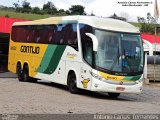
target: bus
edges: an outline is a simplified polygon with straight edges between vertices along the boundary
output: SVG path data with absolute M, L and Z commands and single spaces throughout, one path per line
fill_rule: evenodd
M 136 94 L 141 93 L 142 89 L 143 79 L 143 71 L 144 61 L 142 41 L 139 30 L 132 25 L 126 22 L 109 18 L 105 18 L 92 16 L 64 16 L 62 17 L 52 17 L 33 21 L 23 22 L 18 22 L 13 24 L 11 33 L 9 49 L 9 53 L 8 68 L 10 72 L 17 73 L 18 81 L 30 81 L 34 82 L 38 79 L 46 80 L 60 84 L 67 85 L 71 93 L 77 93 L 81 89 L 92 91 L 108 93 L 109 97 L 118 97 L 122 93 L 134 93 Z

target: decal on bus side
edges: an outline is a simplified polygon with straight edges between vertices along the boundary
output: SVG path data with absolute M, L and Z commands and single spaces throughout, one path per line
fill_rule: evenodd
M 47 50 L 46 50 L 41 62 L 37 70 L 35 71 L 38 72 L 48 74 L 52 74 L 56 69 L 58 65 L 63 54 L 66 47 L 66 45 L 48 45 L 48 46 Z
M 87 88 L 88 86 L 88 84 L 90 80 L 86 79 L 82 80 L 84 81 L 81 81 L 83 85 L 84 88 Z
M 39 54 L 40 50 L 40 47 L 28 46 L 26 46 L 22 45 L 20 51 L 21 52 L 26 53 Z

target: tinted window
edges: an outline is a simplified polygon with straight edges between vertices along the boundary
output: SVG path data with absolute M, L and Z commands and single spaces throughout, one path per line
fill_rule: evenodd
M 77 36 L 77 24 L 60 24 L 56 25 L 40 25 L 22 26 L 14 26 L 12 29 L 11 37 L 13 41 L 20 42 L 35 43 L 52 44 L 64 44 L 69 45 L 74 47 L 78 47 Z

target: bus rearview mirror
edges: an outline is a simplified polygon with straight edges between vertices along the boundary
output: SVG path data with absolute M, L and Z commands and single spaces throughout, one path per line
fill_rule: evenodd
M 85 33 L 86 35 L 92 39 L 93 45 L 93 51 L 97 52 L 98 48 L 98 40 L 96 36 L 90 33 Z

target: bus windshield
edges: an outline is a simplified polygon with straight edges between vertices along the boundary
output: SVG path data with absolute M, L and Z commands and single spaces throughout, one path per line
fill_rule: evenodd
M 118 74 L 119 73 L 128 74 L 132 74 L 143 71 L 143 54 L 142 41 L 140 35 L 136 34 L 134 34 L 110 32 L 102 30 L 96 29 L 95 32 L 95 34 L 97 38 L 99 43 L 98 45 L 98 49 L 96 59 L 95 61 L 96 67 L 104 70 L 108 70 L 114 72 Z

